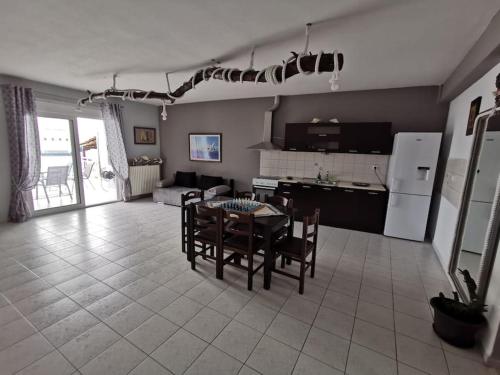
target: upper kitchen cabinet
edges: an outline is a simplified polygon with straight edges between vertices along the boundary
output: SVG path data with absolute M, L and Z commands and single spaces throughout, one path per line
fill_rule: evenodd
M 391 123 L 318 123 L 314 124 L 310 123 L 291 123 L 286 125 L 285 140 L 285 150 L 290 151 L 326 152 L 339 153 L 382 154 L 391 154 L 392 148 Z
M 342 131 L 340 152 L 349 153 L 374 154 L 389 155 L 392 151 L 392 146 L 391 123 L 372 123 L 341 123 Z
M 308 148 L 307 131 L 310 124 L 304 123 L 295 123 L 293 124 L 286 124 L 285 133 L 285 145 L 284 150 L 291 151 L 310 151 Z

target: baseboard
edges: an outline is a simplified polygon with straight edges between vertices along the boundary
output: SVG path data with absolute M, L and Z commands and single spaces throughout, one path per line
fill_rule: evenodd
M 154 195 L 151 193 L 146 193 L 144 194 L 137 195 L 135 196 L 131 196 L 130 198 L 131 200 L 135 200 L 149 197 L 151 197 Z

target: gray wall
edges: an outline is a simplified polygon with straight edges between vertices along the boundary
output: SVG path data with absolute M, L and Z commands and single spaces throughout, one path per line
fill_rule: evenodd
M 340 122 L 373 121 L 392 121 L 392 132 L 413 132 L 442 131 L 445 127 L 448 105 L 437 103 L 439 88 L 435 87 L 419 87 L 395 89 L 373 90 L 307 95 L 287 96 L 282 98 L 281 104 L 274 118 L 274 135 L 276 143 L 282 143 L 284 135 L 285 124 L 292 122 L 309 122 L 314 116 L 326 121 L 332 118 L 337 118 Z
M 245 148 L 260 141 L 262 135 L 264 112 L 273 102 L 272 98 L 261 98 L 181 104 L 170 107 L 167 121 L 161 121 L 161 153 L 166 159 L 165 172 L 169 178 L 176 170 L 195 171 L 199 174 L 221 175 L 234 178 L 238 189 L 249 189 L 252 177 L 259 175 L 259 153 Z M 448 104 L 437 104 L 438 87 L 417 87 L 409 88 L 292 96 L 282 97 L 281 104 L 274 116 L 274 129 L 273 136 L 275 143 L 283 143 L 285 123 L 290 122 L 310 121 L 314 116 L 326 120 L 335 117 L 342 121 L 392 121 L 394 132 L 409 131 L 443 131 L 445 126 Z M 188 136 L 189 132 L 223 132 L 222 163 L 190 162 L 188 152 Z
M 133 102 L 124 102 L 122 110 L 123 116 L 124 128 L 124 142 L 128 158 L 138 157 L 136 156 L 146 155 L 152 157 L 156 157 L 160 156 L 159 122 L 158 117 L 158 111 L 156 106 Z M 138 145 L 134 144 L 134 135 L 133 128 L 134 126 L 155 128 L 157 131 L 157 140 L 156 145 Z
M 156 106 L 139 103 L 123 102 L 124 128 L 124 141 L 128 157 L 133 157 L 144 154 L 156 157 L 160 155 L 159 138 L 155 146 L 138 145 L 134 145 L 133 136 L 133 126 L 141 126 L 159 128 L 158 115 L 158 110 Z M 0 99 L 0 222 L 6 221 L 8 216 L 8 211 L 10 196 L 10 169 L 9 150 L 3 100 Z M 41 95 L 66 102 L 72 102 L 76 103 L 77 99 L 85 95 L 85 93 L 79 91 L 42 83 L 9 76 L 0 75 L 0 84 L 7 83 L 13 83 L 33 88 L 36 95 Z
M 246 99 L 182 104 L 169 107 L 167 121 L 161 120 L 161 154 L 166 161 L 164 174 L 168 179 L 176 170 L 187 171 L 195 171 L 199 174 L 221 176 L 235 179 L 237 189 L 249 189 L 252 177 L 259 175 L 260 151 L 248 150 L 247 147 L 261 141 L 264 116 L 264 111 L 272 105 L 273 100 L 269 98 L 259 98 L 257 99 Z M 222 163 L 202 162 L 189 161 L 189 153 L 188 134 L 197 132 L 222 132 Z

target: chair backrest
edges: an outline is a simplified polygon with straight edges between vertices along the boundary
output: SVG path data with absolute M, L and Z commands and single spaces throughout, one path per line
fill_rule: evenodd
M 289 213 L 291 209 L 292 211 L 293 209 L 293 199 L 278 195 L 275 195 L 271 196 L 265 195 L 265 202 L 274 206 L 286 213 Z
M 190 201 L 195 199 L 200 200 L 204 200 L 204 191 L 190 191 L 186 193 L 181 195 L 181 207 L 186 207 L 186 203 L 187 203 Z
M 215 237 L 217 242 L 222 239 L 224 223 L 223 214 L 223 210 L 220 208 L 213 208 L 192 203 L 188 207 L 189 214 L 188 225 L 188 236 L 200 231 L 213 231 L 216 235 Z
M 83 177 L 87 179 L 91 176 L 92 171 L 95 164 L 95 163 L 96 162 L 84 160 L 83 171 Z
M 52 166 L 47 168 L 47 173 L 46 180 L 45 182 L 46 186 L 51 186 L 65 184 L 67 181 L 68 176 L 69 172 L 69 166 Z
M 243 243 L 247 242 L 248 246 L 248 251 L 251 251 L 253 248 L 254 230 L 254 218 L 255 218 L 253 213 L 238 213 L 224 210 L 224 218 L 226 222 L 224 229 L 225 233 L 234 237 L 241 239 Z
M 288 233 L 289 237 L 293 236 L 294 224 L 294 214 L 293 199 L 278 195 L 269 196 L 265 194 L 265 202 L 272 205 L 288 215 L 289 218 Z
M 234 198 L 245 199 L 255 200 L 259 200 L 259 196 L 256 194 L 250 191 L 244 191 L 240 192 L 235 192 L 234 197 Z
M 317 242 L 318 230 L 320 210 L 319 208 L 316 208 L 313 214 L 307 216 L 303 216 L 303 228 L 302 239 L 303 243 L 301 251 L 303 252 L 302 255 L 305 256 L 307 247 L 310 241 L 315 249 Z

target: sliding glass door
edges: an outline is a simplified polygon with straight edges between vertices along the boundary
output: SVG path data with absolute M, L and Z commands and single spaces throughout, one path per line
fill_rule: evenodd
M 81 203 L 78 185 L 74 141 L 74 133 L 71 119 L 63 118 L 38 117 L 38 122 L 41 152 L 41 175 L 38 183 L 33 192 L 34 211 L 57 208 L 68 206 L 77 205 Z
M 41 178 L 32 193 L 35 211 L 40 212 L 54 212 L 116 201 L 118 196 L 117 191 L 116 179 L 110 164 L 108 155 L 104 125 L 102 119 L 83 117 L 69 117 L 47 115 L 38 117 L 38 122 L 41 151 Z
M 117 192 L 116 179 L 109 161 L 104 124 L 101 119 L 97 119 L 78 117 L 77 124 L 79 139 L 79 153 L 84 200 L 86 205 L 92 205 L 110 202 L 117 200 Z

